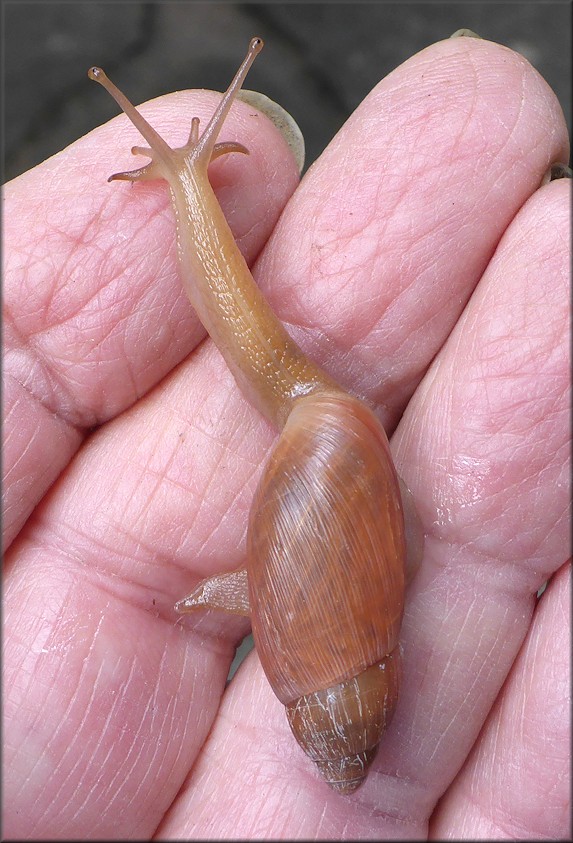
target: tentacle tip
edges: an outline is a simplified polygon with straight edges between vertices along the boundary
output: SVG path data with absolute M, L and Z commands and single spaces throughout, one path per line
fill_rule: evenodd
M 159 166 L 154 161 L 142 167 L 134 170 L 115 173 L 108 177 L 107 181 L 121 180 L 133 182 L 156 180 L 164 177 Z
M 109 183 L 116 180 L 131 180 L 128 173 L 122 172 L 118 172 L 120 173 L 115 173 L 111 175 L 107 178 L 107 182 Z
M 249 155 L 249 151 L 243 144 L 236 142 L 223 142 L 215 144 L 211 156 L 211 161 L 223 155 L 234 152 Z
M 93 66 L 88 69 L 87 74 L 89 79 L 98 83 L 102 84 L 107 81 L 107 77 L 103 69 L 97 66 Z
M 177 602 L 174 606 L 174 611 L 178 614 L 188 614 L 198 607 L 197 605 L 192 603 L 186 599 L 184 599 Z
M 257 55 L 262 49 L 264 45 L 264 42 L 262 38 L 258 36 L 256 36 L 251 39 L 249 46 L 249 51 Z

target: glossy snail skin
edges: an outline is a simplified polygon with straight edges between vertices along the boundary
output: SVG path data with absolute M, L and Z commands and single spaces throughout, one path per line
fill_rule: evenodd
M 149 144 L 149 148 L 134 147 L 133 152 L 147 155 L 152 161 L 140 169 L 110 176 L 131 181 L 161 178 L 168 182 L 176 218 L 181 280 L 193 306 L 224 358 L 244 394 L 282 433 L 264 469 L 249 516 L 246 568 L 205 579 L 175 608 L 182 613 L 211 607 L 250 616 L 258 655 L 273 690 L 284 705 L 294 735 L 331 787 L 348 794 L 362 784 L 396 706 L 400 673 L 399 634 L 404 605 L 405 563 L 414 568 L 421 553 L 422 535 L 410 494 L 397 478 L 384 429 L 364 402 L 350 395 L 307 358 L 278 321 L 254 281 L 232 235 L 206 175 L 210 161 L 224 153 L 248 151 L 238 143 L 216 144 L 217 134 L 263 42 L 255 37 L 236 75 L 201 137 L 198 118 L 193 118 L 188 144 L 172 150 L 98 67 L 87 72 L 113 96 Z M 406 560 L 405 513 L 410 544 Z

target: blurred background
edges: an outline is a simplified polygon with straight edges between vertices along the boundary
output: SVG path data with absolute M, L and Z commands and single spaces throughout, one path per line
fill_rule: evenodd
M 303 131 L 307 149 L 307 167 L 315 160 L 352 111 L 378 81 L 415 52 L 463 27 L 522 52 L 556 91 L 571 128 L 571 2 L 554 2 L 282 3 L 245 4 L 229 2 L 121 2 L 33 3 L 3 2 L 4 44 L 4 181 L 17 176 L 117 114 L 117 106 L 86 78 L 87 67 L 101 64 L 136 104 L 172 90 L 194 87 L 225 89 L 244 53 L 251 35 L 263 36 L 267 47 L 250 72 L 247 87 L 259 90 L 278 101 L 294 116 Z

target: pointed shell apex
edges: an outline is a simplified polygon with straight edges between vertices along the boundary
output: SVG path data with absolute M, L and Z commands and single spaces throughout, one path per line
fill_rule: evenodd
M 340 761 L 315 761 L 321 775 L 329 786 L 336 791 L 346 795 L 354 792 L 360 787 L 367 777 L 369 768 L 377 753 L 378 746 L 349 758 L 338 759 Z

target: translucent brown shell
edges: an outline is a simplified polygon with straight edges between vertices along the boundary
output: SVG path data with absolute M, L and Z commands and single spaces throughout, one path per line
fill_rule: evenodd
M 301 696 L 350 678 L 395 650 L 403 611 L 405 542 L 402 510 L 396 475 L 383 429 L 366 405 L 348 396 L 314 396 L 299 402 L 289 417 L 282 436 L 267 465 L 252 506 L 248 537 L 249 594 L 254 638 L 263 666 L 276 695 L 285 704 Z
M 369 408 L 351 396 L 323 395 L 300 400 L 293 410 L 262 477 L 252 506 L 248 536 L 248 577 L 253 635 L 263 668 L 276 695 L 287 707 L 288 718 L 299 743 L 329 777 L 328 765 L 343 768 L 352 764 L 367 767 L 393 712 L 398 690 L 398 637 L 404 606 L 404 523 L 398 484 L 385 433 Z
M 400 657 L 398 648 L 389 655 L 351 679 L 327 689 L 304 696 L 286 706 L 287 718 L 298 743 L 317 765 L 323 777 L 332 788 L 343 793 L 351 793 L 365 780 L 369 768 L 376 755 L 380 739 L 391 722 L 397 702 L 400 676 Z

